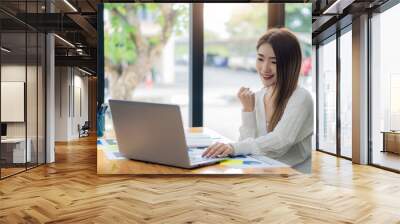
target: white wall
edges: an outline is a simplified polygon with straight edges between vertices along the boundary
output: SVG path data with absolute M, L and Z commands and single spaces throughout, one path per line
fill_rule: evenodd
M 79 138 L 78 128 L 78 124 L 83 125 L 88 119 L 88 78 L 84 76 L 79 70 L 69 67 L 56 67 L 56 81 L 55 106 L 56 132 L 55 141 L 67 141 Z M 80 105 L 82 111 L 80 112 Z
M 78 109 L 80 108 L 75 107 L 75 117 L 73 125 L 73 136 L 78 137 L 78 131 L 77 127 L 79 123 L 81 127 L 85 122 L 86 121 L 88 121 L 88 77 L 83 75 L 83 73 L 76 69 L 75 70 L 75 83 L 74 81 L 75 88 L 75 104 L 79 104 L 76 100 L 80 100 L 81 112 Z M 76 98 L 80 94 L 80 99 Z M 80 93 L 78 93 L 79 89 Z
M 70 84 L 68 73 L 68 67 L 56 67 L 55 70 L 55 115 L 55 141 L 68 141 L 68 120 L 69 114 L 68 110 L 69 106 L 68 99 L 69 101 L 68 90 L 69 82 Z
M 1 68 L 1 81 L 11 81 L 26 82 L 25 77 L 26 73 L 26 69 L 25 65 L 2 65 Z M 25 122 L 7 122 L 7 136 L 10 137 L 25 137 Z M 28 72 L 33 69 L 31 66 L 28 66 Z M 1 108 L 1 110 L 5 110 L 8 108 Z M 30 95 L 29 92 L 28 95 Z
M 23 101 L 21 106 L 17 108 L 12 108 L 5 106 L 2 101 L 2 114 L 7 113 L 18 113 L 12 110 L 20 110 L 17 112 L 22 114 L 22 122 L 6 122 L 7 126 L 7 138 L 24 138 L 25 134 L 29 140 L 29 148 L 31 149 L 32 161 L 35 162 L 38 157 L 40 163 L 44 163 L 45 144 L 44 135 L 45 133 L 44 128 L 45 124 L 43 108 L 44 110 L 44 94 L 45 90 L 43 88 L 44 84 L 43 79 L 44 75 L 42 72 L 41 66 L 28 66 L 17 64 L 3 64 L 1 67 L 1 82 L 24 82 L 26 86 L 26 99 Z M 6 94 L 13 94 L 2 89 L 2 99 L 7 98 L 11 98 Z M 19 89 L 19 94 L 24 94 L 24 89 Z M 26 121 L 24 117 L 26 111 Z M 26 100 L 26 106 L 25 105 L 25 100 Z

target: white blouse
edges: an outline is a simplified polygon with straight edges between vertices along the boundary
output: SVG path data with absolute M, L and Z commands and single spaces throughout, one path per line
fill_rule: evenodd
M 311 94 L 307 90 L 302 87 L 298 86 L 289 99 L 281 119 L 276 126 L 273 131 L 268 133 L 267 129 L 266 114 L 264 107 L 264 97 L 267 92 L 265 88 L 255 93 L 255 110 L 252 112 L 242 112 L 242 124 L 239 129 L 240 133 L 239 141 L 232 144 L 234 151 L 234 155 L 258 154 L 273 158 L 289 165 L 294 166 L 303 162 L 310 158 L 311 154 L 313 129 L 314 129 L 313 102 Z

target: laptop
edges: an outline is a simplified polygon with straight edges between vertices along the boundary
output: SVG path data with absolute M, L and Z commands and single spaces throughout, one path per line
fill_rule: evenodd
M 178 105 L 152 103 L 118 100 L 109 100 L 113 123 L 119 150 L 122 155 L 131 159 L 184 168 L 193 168 L 213 164 L 225 158 L 203 158 L 201 156 L 205 149 L 205 146 L 198 148 L 189 148 L 185 138 L 185 134 L 181 117 L 180 109 Z

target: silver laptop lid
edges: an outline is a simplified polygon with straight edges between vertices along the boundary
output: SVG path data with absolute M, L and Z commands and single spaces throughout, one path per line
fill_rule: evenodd
M 118 100 L 109 100 L 115 132 L 120 152 L 128 158 L 145 161 L 163 164 L 181 167 L 188 167 L 190 163 L 189 160 L 180 110 L 178 105 L 174 105 L 150 103 Z

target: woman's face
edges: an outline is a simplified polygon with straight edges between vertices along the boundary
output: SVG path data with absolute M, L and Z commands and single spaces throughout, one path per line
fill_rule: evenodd
M 263 43 L 259 48 L 257 53 L 256 68 L 257 71 L 260 76 L 262 82 L 265 87 L 270 87 L 275 85 L 276 83 L 277 78 L 276 69 L 276 59 L 275 54 L 270 44 L 266 43 Z

